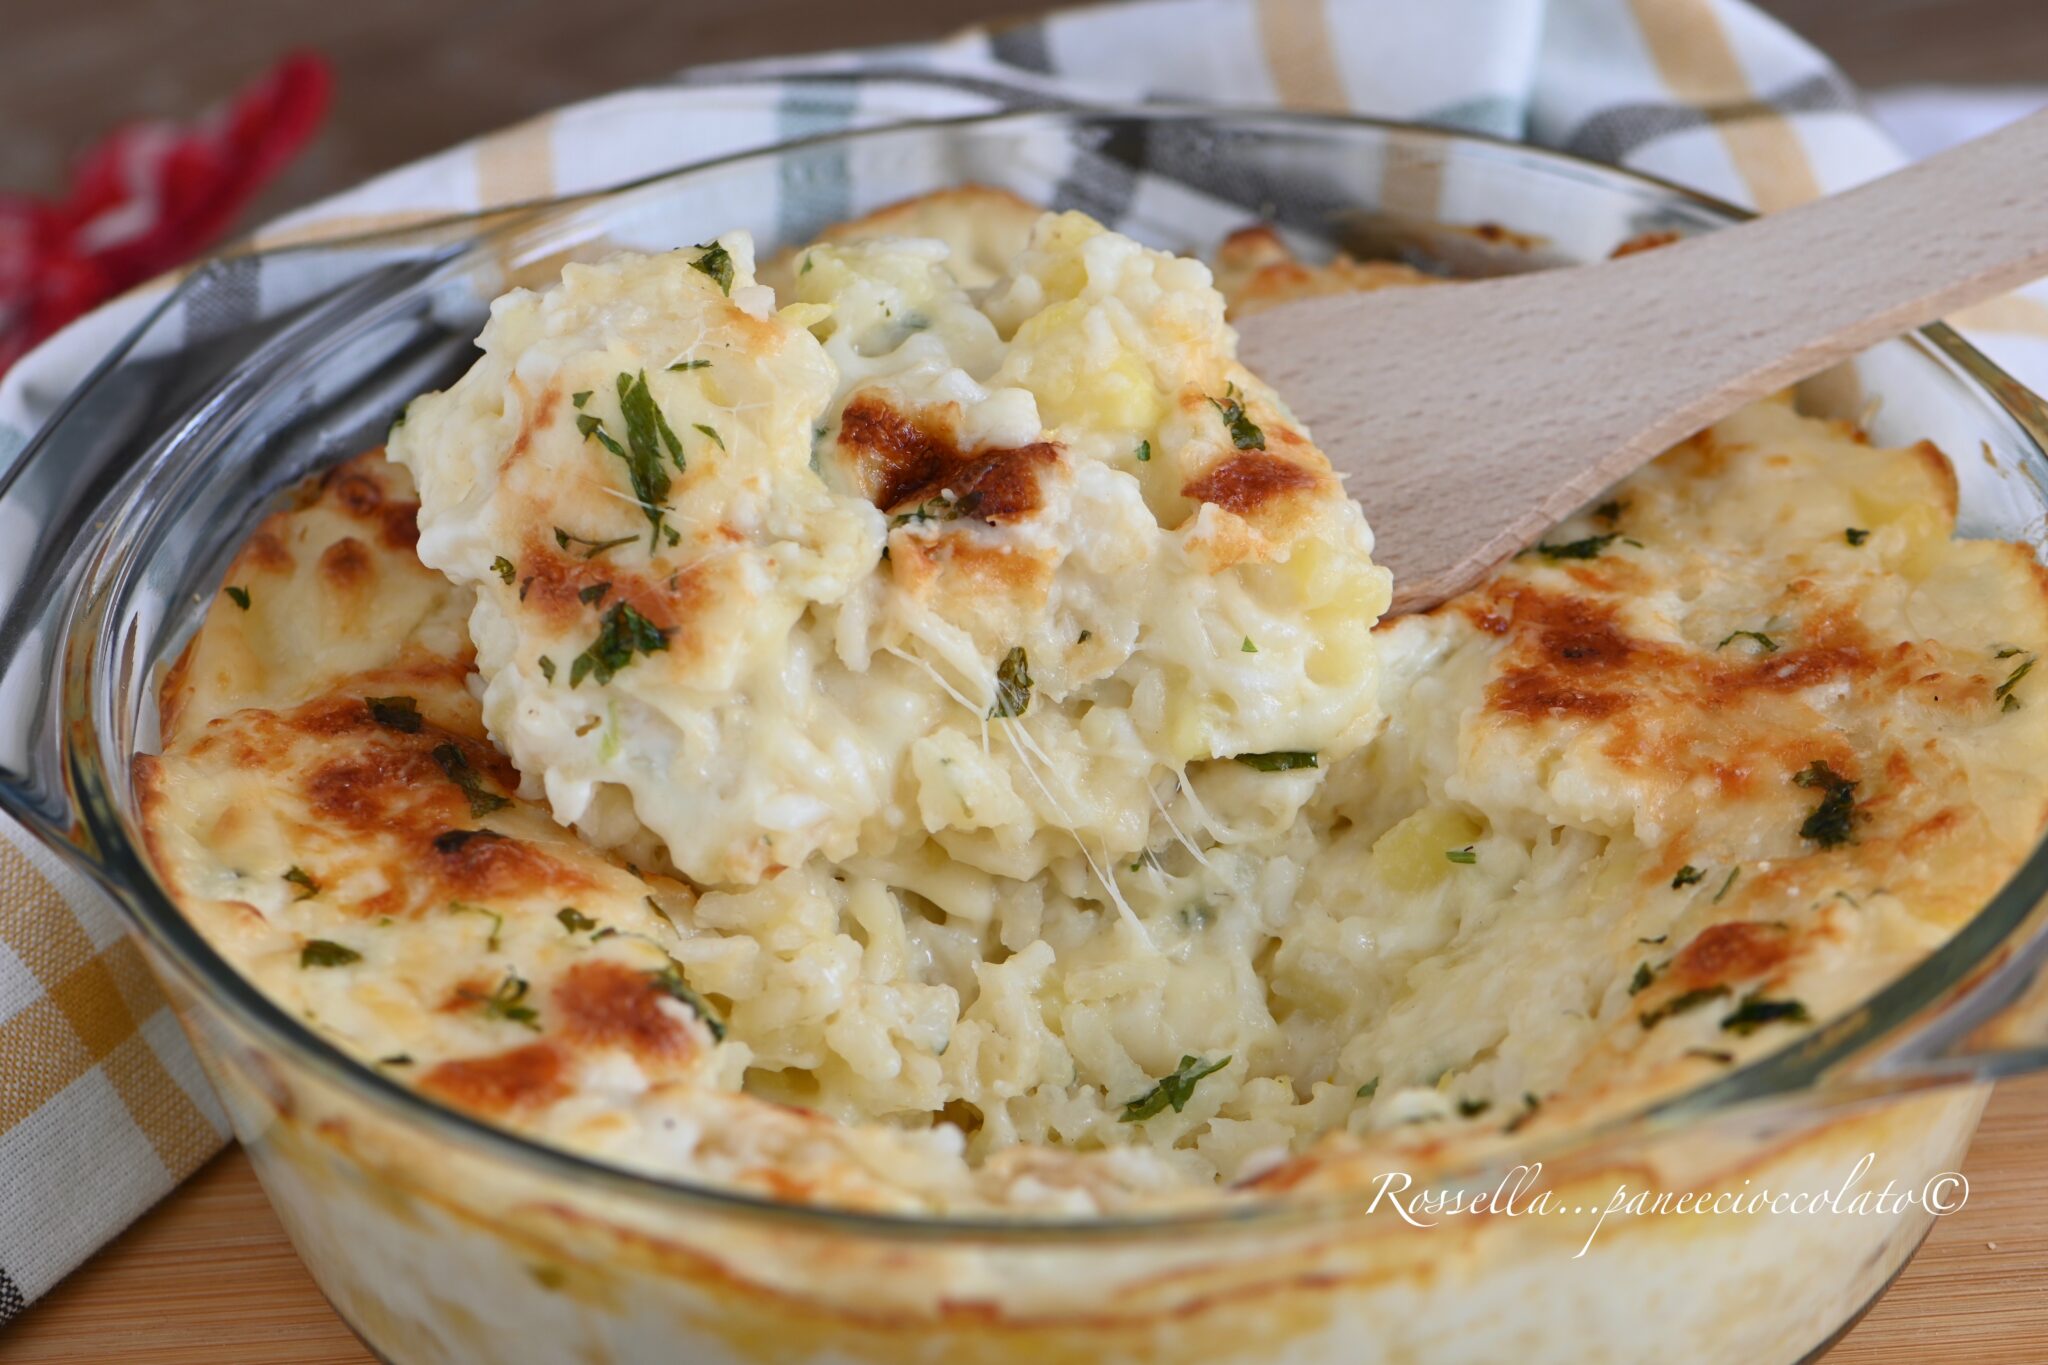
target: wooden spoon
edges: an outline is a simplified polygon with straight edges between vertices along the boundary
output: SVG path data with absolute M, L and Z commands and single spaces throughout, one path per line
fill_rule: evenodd
M 1857 188 L 1735 227 L 1611 261 L 1461 284 L 1311 298 L 1253 314 L 1238 322 L 1243 360 L 1286 397 L 1363 505 L 1395 582 L 1392 613 L 1425 609 L 1466 588 L 1607 486 L 1678 441 L 1745 404 L 1942 315 L 2048 273 L 2048 111 Z

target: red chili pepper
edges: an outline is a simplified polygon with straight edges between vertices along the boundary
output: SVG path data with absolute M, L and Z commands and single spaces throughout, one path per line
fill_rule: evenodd
M 232 100 L 186 125 L 147 120 L 118 127 L 79 162 L 66 195 L 53 201 L 0 194 L 0 373 L 41 340 L 99 303 L 197 256 L 224 233 L 248 201 L 302 149 L 322 121 L 330 100 L 332 77 L 327 61 L 314 53 L 293 53 Z

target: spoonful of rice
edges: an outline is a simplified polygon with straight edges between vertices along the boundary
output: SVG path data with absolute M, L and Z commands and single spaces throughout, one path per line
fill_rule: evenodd
M 1281 392 L 1367 502 L 1380 560 L 1394 571 L 1393 613 L 1425 609 L 1466 588 L 1610 484 L 1676 442 L 1747 403 L 1947 314 L 2048 273 L 2048 111 L 1849 191 L 1738 226 L 1597 264 L 1533 272 L 1460 285 L 1307 298 L 1245 317 L 1239 324 L 1243 361 Z

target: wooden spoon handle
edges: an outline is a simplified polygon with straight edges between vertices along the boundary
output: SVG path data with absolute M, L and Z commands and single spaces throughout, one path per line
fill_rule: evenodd
M 1364 503 L 1395 575 L 1395 611 L 1423 608 L 1467 587 L 1578 506 L 1667 447 L 1749 402 L 1952 310 L 2048 272 L 2048 112 L 1879 180 L 1725 232 L 1707 233 L 1611 262 L 1490 279 L 1450 289 L 1409 289 L 1308 299 L 1245 317 L 1239 325 L 1244 359 L 1288 399 Z
M 1658 322 L 1660 334 L 1685 345 L 1697 363 L 1690 380 L 1667 391 L 1663 414 L 1652 414 L 1637 445 L 1659 450 L 1731 410 L 1961 307 L 2048 273 L 2048 111 L 1862 186 L 1758 220 L 1735 232 L 1707 234 L 1666 249 L 1600 266 Z

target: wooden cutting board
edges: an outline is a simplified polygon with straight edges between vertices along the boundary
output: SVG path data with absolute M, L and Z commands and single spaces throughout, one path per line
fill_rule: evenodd
M 94 1364 L 115 1360 L 137 1365 L 373 1365 L 373 1358 L 331 1312 L 296 1258 L 239 1148 L 225 1153 L 0 1335 L 0 1361 Z M 2048 1076 L 2001 1086 L 1963 1170 L 1972 1184 L 1966 1207 L 1938 1223 L 1917 1257 L 1891 1290 L 1827 1357 L 1828 1365 L 1886 1365 L 1901 1360 L 1999 1365 L 2037 1365 L 2048 1356 Z

